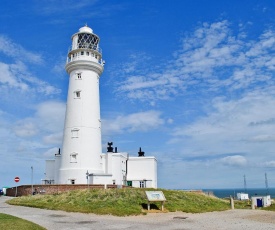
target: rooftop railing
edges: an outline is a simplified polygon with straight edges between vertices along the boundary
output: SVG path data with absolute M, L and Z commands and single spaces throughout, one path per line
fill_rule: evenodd
M 94 50 L 101 54 L 102 54 L 102 50 L 99 46 L 88 44 L 80 44 L 82 45 L 78 45 L 76 49 L 81 49 L 90 50 Z M 71 45 L 68 50 L 68 52 L 71 52 L 73 50 Z

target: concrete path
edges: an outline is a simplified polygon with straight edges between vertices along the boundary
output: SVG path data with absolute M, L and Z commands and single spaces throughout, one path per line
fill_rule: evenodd
M 101 216 L 92 214 L 72 213 L 61 211 L 57 211 L 8 205 L 5 201 L 12 198 L 2 196 L 0 199 L 0 212 L 16 216 L 36 223 L 50 230 L 80 229 L 84 230 L 89 229 L 105 230 L 118 229 L 128 229 L 137 230 L 141 229 L 160 230 L 197 230 L 201 229 L 208 230 L 248 230 L 255 229 L 268 230 L 275 229 L 275 212 L 271 212 L 258 210 L 232 210 L 220 212 L 215 212 L 199 214 L 191 214 L 179 212 L 167 213 L 151 213 L 145 216 L 123 217 L 117 217 L 105 215 Z

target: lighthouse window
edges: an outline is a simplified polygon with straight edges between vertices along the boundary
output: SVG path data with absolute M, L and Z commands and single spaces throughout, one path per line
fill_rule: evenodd
M 98 44 L 99 40 L 99 39 L 96 35 L 83 33 L 84 34 L 78 34 L 78 48 L 87 48 L 91 49 Z
M 74 92 L 74 98 L 76 99 L 80 99 L 81 95 L 81 92 L 82 91 L 78 90 Z
M 72 129 L 71 132 L 72 138 L 78 138 L 79 136 L 79 129 Z
M 76 76 L 77 74 L 77 79 L 81 79 L 81 73 L 77 73 Z
M 77 163 L 77 155 L 79 154 L 75 153 L 72 153 L 70 156 L 70 163 Z

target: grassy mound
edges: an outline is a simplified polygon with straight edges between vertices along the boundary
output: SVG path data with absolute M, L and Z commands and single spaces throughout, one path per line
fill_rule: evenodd
M 89 190 L 85 189 L 86 190 L 80 190 L 70 191 L 65 193 L 52 195 L 40 195 L 19 197 L 8 201 L 9 204 L 26 206 L 47 209 L 58 210 L 62 210 L 70 212 L 94 213 L 97 214 L 109 214 L 119 216 L 136 215 L 145 214 L 147 207 L 147 200 L 145 192 L 145 189 L 109 189 L 105 190 L 101 189 L 93 189 Z M 205 212 L 226 210 L 230 208 L 229 203 L 220 199 L 206 196 L 203 194 L 199 194 L 190 192 L 158 189 L 158 190 L 163 192 L 167 200 L 164 205 L 165 211 L 179 211 L 196 213 Z M 150 208 L 158 211 L 162 208 L 160 202 L 153 202 Z
M 0 214 L 0 229 L 12 229 L 29 230 L 44 230 L 46 229 L 42 227 L 29 221 L 13 216 L 1 213 Z

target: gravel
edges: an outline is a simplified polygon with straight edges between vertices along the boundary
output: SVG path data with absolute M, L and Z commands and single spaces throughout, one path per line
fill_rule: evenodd
M 179 212 L 161 213 L 148 213 L 147 215 L 126 217 L 117 217 L 109 215 L 101 215 L 77 213 L 41 209 L 9 205 L 4 202 L 12 197 L 1 196 L 0 199 L 0 212 L 12 215 L 31 221 L 51 230 L 80 229 L 95 229 L 99 230 L 118 229 L 131 229 L 170 230 L 201 230 L 252 230 L 250 229 L 264 230 L 275 229 L 275 212 L 259 210 L 233 210 L 195 214 Z

